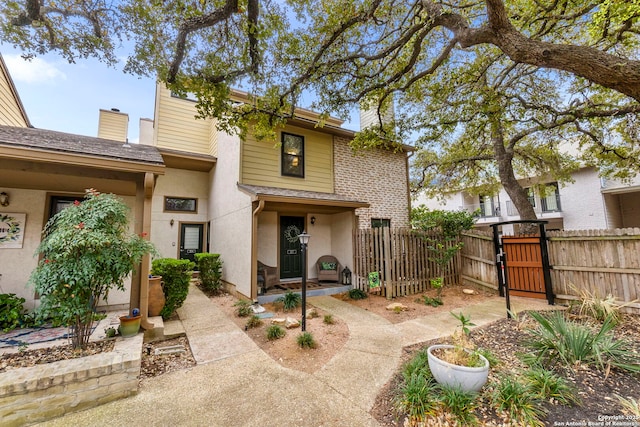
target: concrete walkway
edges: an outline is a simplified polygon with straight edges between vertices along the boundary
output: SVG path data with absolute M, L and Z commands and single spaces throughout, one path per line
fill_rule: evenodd
M 375 314 L 328 296 L 310 297 L 308 303 L 344 320 L 348 325 L 351 335 L 344 347 L 322 368 L 312 375 L 282 367 L 265 353 L 197 288 L 192 285 L 188 298 L 178 313 L 198 365 L 191 369 L 167 374 L 144 381 L 136 396 L 65 416 L 39 425 L 56 426 L 219 426 L 223 427 L 240 426 L 375 426 L 379 424 L 369 414 L 380 388 L 387 383 L 399 366 L 402 347 L 452 334 L 458 323 L 447 311 L 395 325 Z M 504 317 L 506 312 L 503 299 L 496 298 L 465 308 L 465 312 L 478 327 Z M 548 308 L 545 301 L 512 298 L 512 307 L 516 310 Z

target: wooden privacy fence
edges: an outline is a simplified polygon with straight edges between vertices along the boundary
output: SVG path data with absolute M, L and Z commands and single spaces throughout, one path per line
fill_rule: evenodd
M 378 272 L 381 284 L 381 295 L 391 298 L 396 296 L 417 294 L 431 289 L 430 280 L 442 276 L 445 284 L 458 283 L 459 257 L 455 257 L 443 270 L 440 275 L 437 263 L 431 260 L 433 253 L 428 247 L 435 241 L 441 242 L 442 238 L 439 233 L 430 233 L 404 228 L 396 228 L 380 227 L 382 228 L 360 229 L 355 231 L 353 236 L 354 244 L 354 258 L 353 287 L 369 292 L 369 273 Z
M 578 300 L 584 291 L 602 298 L 612 294 L 620 303 L 628 303 L 629 311 L 640 312 L 640 228 L 627 228 L 629 229 L 595 230 L 554 231 L 547 233 L 547 240 L 553 292 L 558 300 Z M 464 246 L 461 252 L 460 276 L 462 284 L 475 284 L 498 290 L 495 251 L 491 232 L 473 230 L 462 234 Z

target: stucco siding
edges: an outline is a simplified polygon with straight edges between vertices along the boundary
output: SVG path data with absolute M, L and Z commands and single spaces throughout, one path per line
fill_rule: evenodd
M 209 173 L 170 168 L 166 168 L 165 175 L 158 176 L 152 201 L 151 239 L 160 253 L 160 257 L 179 258 L 180 222 L 192 223 L 206 223 L 208 219 L 209 193 Z M 197 199 L 197 213 L 179 212 L 164 212 L 164 196 Z M 170 220 L 174 221 L 173 226 Z
M 172 97 L 170 91 L 159 85 L 156 93 L 158 108 L 156 112 L 156 145 L 160 147 L 202 154 L 211 154 L 209 149 L 211 119 L 195 119 L 197 113 L 194 101 Z
M 348 144 L 348 140 L 341 138 L 335 138 L 334 144 L 335 190 L 337 194 L 348 196 L 356 200 L 370 203 L 370 208 L 357 208 L 356 213 L 359 218 L 359 228 L 370 228 L 372 218 L 380 218 L 391 219 L 391 227 L 406 227 L 409 223 L 409 190 L 407 180 L 407 164 L 406 153 L 402 152 L 395 153 L 381 149 L 363 150 L 354 154 Z
M 236 291 L 247 297 L 251 296 L 252 225 L 253 211 L 250 196 L 239 190 L 237 184 L 239 173 L 240 143 L 239 138 L 221 133 L 219 137 L 218 162 L 210 174 L 211 186 L 211 197 L 209 203 L 209 209 L 211 252 L 220 254 L 223 262 L 223 274 L 222 279 L 235 287 Z
M 0 125 L 14 126 L 19 127 L 27 127 L 27 123 L 23 115 L 14 93 L 8 80 L 6 75 L 2 72 L 2 68 L 0 68 Z
M 242 151 L 242 163 L 241 182 L 245 184 L 323 192 L 333 193 L 333 164 L 332 139 L 330 135 L 295 127 L 289 126 L 284 131 L 294 134 L 304 136 L 305 140 L 304 151 L 304 178 L 281 176 L 281 147 L 270 142 L 258 141 L 250 135 L 243 144 Z M 280 133 L 277 139 L 280 140 Z

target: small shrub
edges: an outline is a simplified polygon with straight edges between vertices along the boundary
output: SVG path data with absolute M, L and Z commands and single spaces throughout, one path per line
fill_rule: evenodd
M 432 378 L 432 375 L 428 365 L 428 354 L 425 348 L 419 352 L 408 362 L 403 366 L 402 373 L 405 382 L 409 380 L 413 376 L 417 375 L 422 376 L 426 378 Z
M 205 253 L 197 253 L 194 255 L 200 274 L 200 279 L 202 287 L 209 292 L 216 293 L 220 290 L 222 283 L 221 279 L 222 275 L 222 261 L 219 254 Z
M 287 291 L 283 297 L 279 297 L 276 301 L 282 304 L 284 311 L 291 311 L 295 309 L 301 305 L 301 295 L 297 293 L 291 291 Z
M 0 294 L 0 330 L 7 332 L 20 326 L 24 322 L 25 314 L 25 310 L 23 304 L 25 303 L 25 299 L 17 296 L 12 293 L 10 294 Z
M 246 324 L 246 327 L 250 329 L 251 328 L 253 328 L 261 326 L 263 322 L 261 318 L 256 315 L 252 315 L 248 320 Z
M 528 383 L 523 383 L 512 377 L 506 376 L 501 376 L 498 383 L 494 384 L 490 399 L 492 405 L 497 412 L 502 412 L 508 414 L 510 419 L 514 422 L 529 426 L 545 426 L 540 419 L 545 414 L 542 403 L 537 394 Z
M 192 276 L 192 271 L 195 264 L 189 260 L 183 259 L 161 258 L 153 261 L 151 274 L 155 275 L 162 276 L 162 284 L 165 297 L 165 304 L 160 314 L 164 320 L 169 319 L 176 309 L 180 308 L 184 302 L 188 294 L 190 281 Z
M 407 378 L 400 387 L 399 392 L 394 400 L 394 406 L 401 412 L 407 413 L 410 421 L 422 421 L 427 416 L 432 416 L 436 414 L 439 408 L 439 403 L 437 397 L 437 386 L 433 379 L 419 374 L 414 374 Z
M 239 317 L 245 317 L 250 316 L 253 312 L 251 305 L 252 305 L 250 301 L 246 300 L 238 300 L 238 301 L 234 303 L 234 307 L 236 307 L 236 315 Z
M 267 329 L 267 339 L 270 341 L 276 340 L 281 338 L 285 336 L 286 332 L 281 326 L 277 325 L 270 325 Z
M 532 389 L 540 399 L 547 400 L 552 399 L 564 405 L 569 405 L 578 404 L 579 400 L 573 387 L 563 378 L 554 373 L 554 372 L 538 366 L 530 369 L 524 372 L 524 376 L 529 383 Z
M 332 315 L 330 314 L 326 314 L 328 315 L 324 315 L 323 322 L 324 324 L 331 325 L 335 324 L 335 320 L 334 320 Z
M 434 298 L 429 297 L 423 294 L 422 301 L 418 299 L 417 302 L 421 302 L 426 305 L 432 306 L 433 307 L 437 307 L 441 305 L 443 305 L 442 299 L 438 297 Z
M 317 344 L 314 339 L 312 334 L 308 332 L 302 332 L 297 338 L 297 343 L 299 347 L 313 349 L 317 347 Z
M 368 297 L 367 293 L 360 289 L 355 288 L 348 290 L 348 295 L 350 299 L 354 300 L 358 300 L 365 299 Z
M 479 424 L 479 421 L 473 412 L 476 406 L 476 393 L 462 391 L 460 388 L 449 387 L 440 385 L 439 399 L 444 410 L 454 416 L 459 421 L 460 425 L 470 426 Z

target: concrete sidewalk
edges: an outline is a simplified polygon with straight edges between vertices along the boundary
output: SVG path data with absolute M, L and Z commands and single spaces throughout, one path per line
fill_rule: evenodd
M 129 426 L 134 425 L 157 426 L 302 426 L 375 426 L 379 424 L 369 414 L 380 388 L 387 383 L 399 366 L 401 353 L 404 346 L 452 334 L 458 322 L 447 312 L 398 324 L 392 324 L 382 317 L 329 296 L 310 297 L 308 303 L 344 320 L 348 325 L 351 335 L 344 347 L 322 368 L 312 375 L 282 367 L 265 353 L 197 288 L 193 285 L 184 305 L 178 312 L 198 365 L 191 369 L 167 374 L 145 381 L 136 396 L 65 416 L 42 424 L 49 426 Z M 503 317 L 507 314 L 503 299 L 497 298 L 467 307 L 464 311 L 478 327 Z M 515 310 L 547 308 L 546 301 L 512 298 L 512 305 Z

